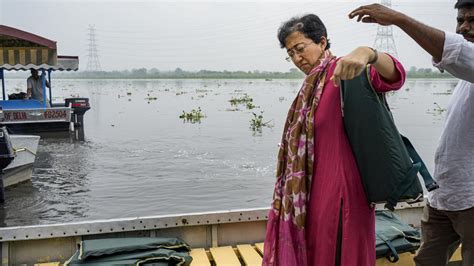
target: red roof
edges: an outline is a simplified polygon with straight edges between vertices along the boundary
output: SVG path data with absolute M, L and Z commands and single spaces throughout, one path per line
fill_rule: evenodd
M 56 42 L 42 37 L 31 33 L 14 28 L 3 25 L 0 25 L 0 35 L 5 35 L 31 42 L 47 47 L 51 49 L 56 49 Z

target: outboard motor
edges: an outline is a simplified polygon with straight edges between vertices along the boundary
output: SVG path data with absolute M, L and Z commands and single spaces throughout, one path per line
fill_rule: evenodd
M 86 111 L 90 109 L 89 100 L 88 98 L 69 98 L 65 99 L 65 105 L 67 106 L 71 106 L 73 111 L 73 122 L 74 122 L 76 126 L 82 127 L 83 125 L 83 117 Z
M 4 187 L 3 178 L 4 173 L 3 171 L 13 160 L 15 156 L 15 153 L 11 143 L 9 135 L 7 130 L 6 127 L 2 127 L 1 129 L 0 127 L 0 203 L 3 203 L 5 199 Z

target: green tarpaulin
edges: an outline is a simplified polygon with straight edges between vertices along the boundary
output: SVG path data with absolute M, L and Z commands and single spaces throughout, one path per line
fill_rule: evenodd
M 85 240 L 81 242 L 78 250 L 64 265 L 157 265 L 161 266 L 176 265 L 189 265 L 193 259 L 189 255 L 190 247 L 183 241 L 177 238 L 151 238 L 144 237 L 140 238 L 115 238 L 91 240 Z
M 391 261 L 394 262 L 398 260 L 398 253 L 414 251 L 418 249 L 421 241 L 420 236 L 420 231 L 401 221 L 400 217 L 393 212 L 385 211 L 376 211 L 376 254 L 377 258 L 386 257 Z

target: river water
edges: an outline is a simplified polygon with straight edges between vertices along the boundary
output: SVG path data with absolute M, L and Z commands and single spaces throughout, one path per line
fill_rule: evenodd
M 53 82 L 53 100 L 60 100 L 73 96 L 89 97 L 92 108 L 85 115 L 85 141 L 75 141 L 68 138 L 41 138 L 32 180 L 6 189 L 6 202 L 0 210 L 0 220 L 4 226 L 14 226 L 179 213 L 250 208 L 269 206 L 273 189 L 277 149 L 287 111 L 300 86 L 300 80 L 74 80 L 60 79 Z M 449 97 L 456 84 L 456 80 L 408 80 L 400 91 L 389 96 L 389 102 L 400 131 L 411 139 L 428 166 L 432 171 L 434 153 L 441 130 Z M 183 111 L 188 112 L 199 107 L 205 116 L 200 122 L 191 123 L 179 118 Z M 254 131 L 249 127 L 253 112 L 264 117 L 262 121 L 273 127 L 263 127 L 261 131 Z M 254 109 L 249 109 L 244 105 L 233 106 L 228 100 L 249 95 L 253 100 Z M 7 80 L 7 88 L 13 90 L 23 89 L 25 81 L 21 79 Z

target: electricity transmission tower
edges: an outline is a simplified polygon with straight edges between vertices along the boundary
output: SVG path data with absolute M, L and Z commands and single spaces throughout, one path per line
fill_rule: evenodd
M 377 50 L 386 52 L 397 58 L 398 58 L 398 55 L 393 35 L 393 30 L 392 26 L 378 26 L 377 30 L 377 34 L 374 42 L 374 46 Z M 391 0 L 381 0 L 381 4 L 390 8 L 391 8 Z
M 99 57 L 98 53 L 96 36 L 95 29 L 94 25 L 89 25 L 88 32 L 88 42 L 89 40 L 88 48 L 88 56 L 87 71 L 101 71 L 101 66 L 99 61 Z

